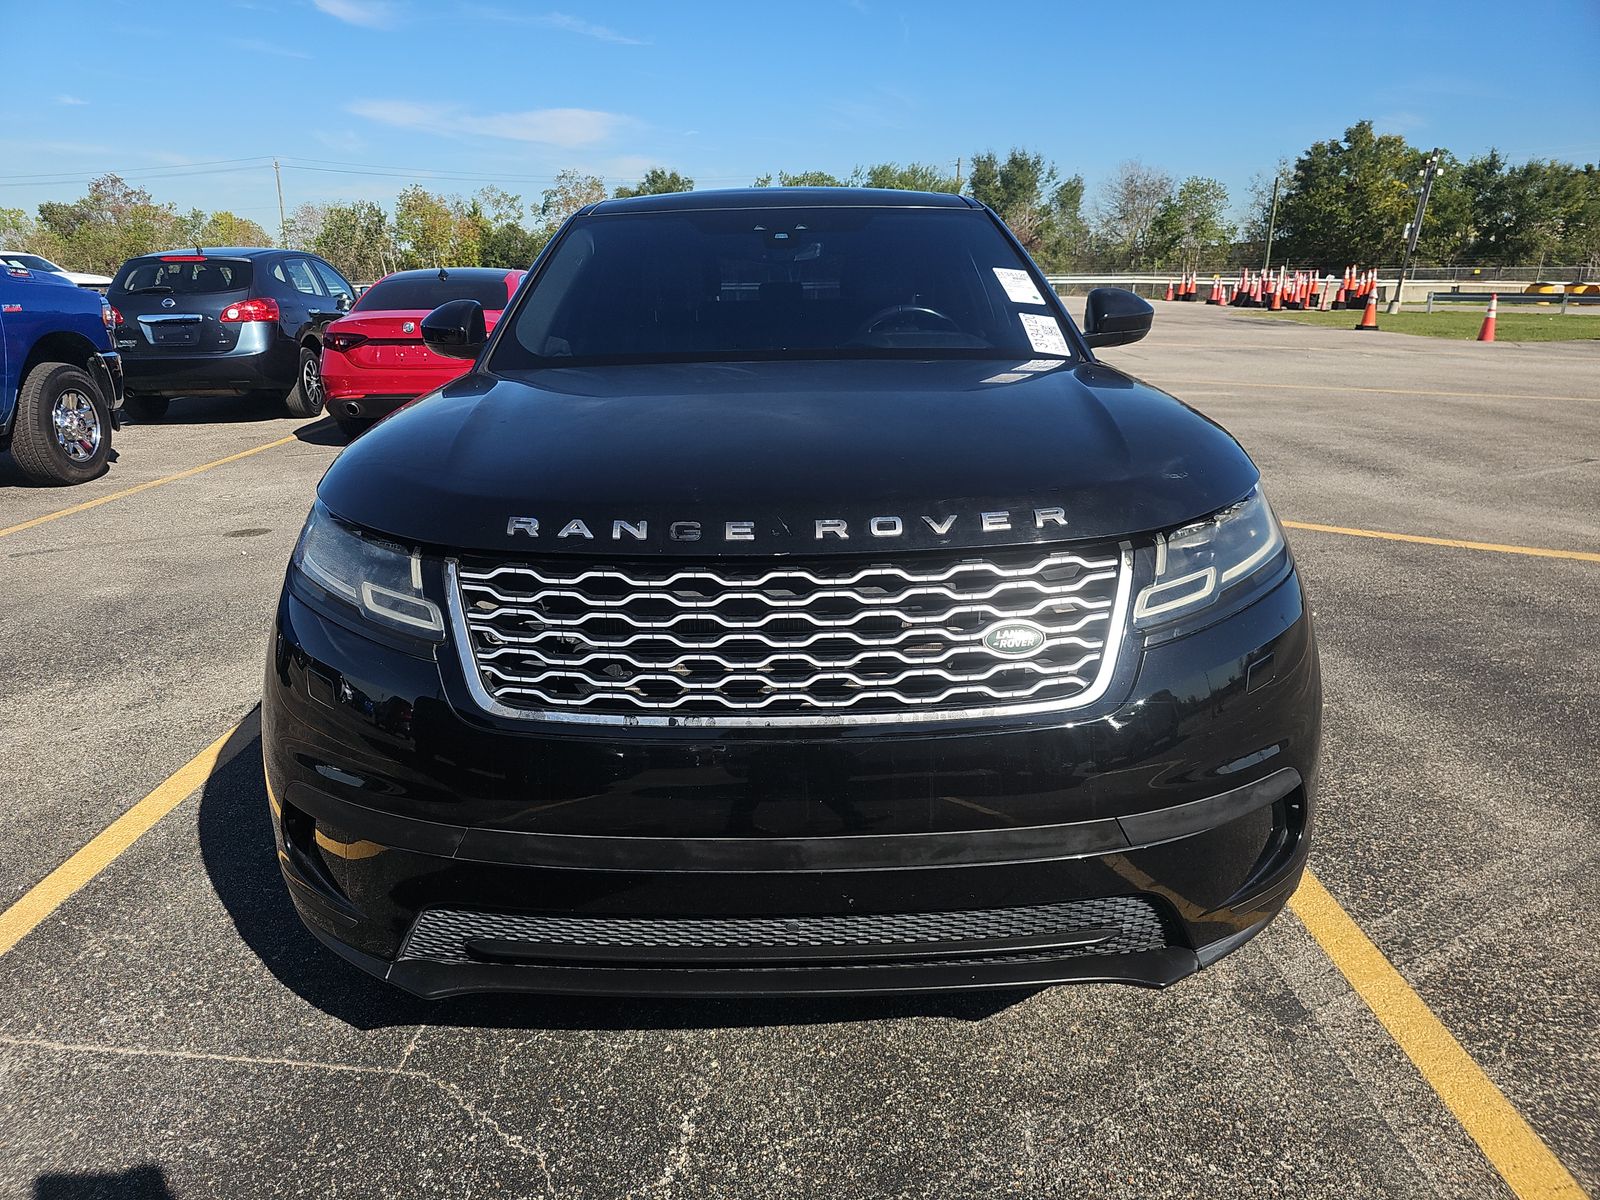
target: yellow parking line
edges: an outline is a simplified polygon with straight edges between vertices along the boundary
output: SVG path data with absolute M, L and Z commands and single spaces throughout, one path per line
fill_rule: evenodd
M 1480 542 L 1302 522 L 1283 519 L 1280 524 L 1286 528 L 1326 533 L 1489 552 L 1600 563 L 1600 552 L 1565 550 L 1549 548 Z
M 1587 1200 L 1585 1193 L 1513 1106 L 1312 873 L 1307 871 L 1289 906 L 1520 1200 Z M 250 742 L 258 716 L 254 713 L 218 738 L 0 914 L 0 956 L 5 954 L 122 854 Z
M 214 741 L 72 855 L 0 915 L 0 957 L 6 953 L 131 846 L 249 742 L 248 736 L 232 741 L 246 723 L 256 720 L 254 713 Z
M 1273 390 L 1277 391 L 1296 390 L 1357 393 L 1402 396 L 1418 396 L 1491 400 L 1565 400 L 1600 403 L 1600 396 L 1533 394 L 1414 389 L 1416 388 L 1380 388 L 1353 386 L 1337 382 L 1321 384 L 1278 382 L 1265 383 L 1261 382 L 1196 378 L 1172 385 L 1171 390 L 1181 395 L 1184 388 L 1190 383 L 1200 387 L 1222 387 Z
M 1532 1128 L 1375 945 L 1309 870 L 1289 906 L 1490 1162 L 1519 1200 L 1584 1200 L 1586 1193 Z
M 253 448 L 166 476 L 7 527 L 0 529 L 0 537 L 16 533 L 68 516 L 72 515 L 173 482 L 194 476 L 220 466 L 240 460 L 295 441 L 295 437 L 290 435 Z

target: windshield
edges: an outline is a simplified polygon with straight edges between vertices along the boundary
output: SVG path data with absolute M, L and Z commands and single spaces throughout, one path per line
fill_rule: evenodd
M 56 273 L 62 269 L 49 261 L 37 255 L 4 251 L 0 251 L 0 262 L 6 266 L 34 271 L 40 271 Z
M 494 371 L 617 363 L 799 358 L 1070 357 L 1065 335 L 1022 256 L 981 210 L 897 208 L 773 208 L 600 215 L 582 219 L 564 236 L 499 342 L 488 367 Z
M 362 293 L 352 311 L 363 312 L 379 310 L 429 311 L 451 300 L 472 298 L 489 311 L 503 310 L 521 275 L 516 272 L 473 273 L 449 273 L 441 280 L 436 272 L 420 275 L 393 276 L 380 280 Z
M 209 258 L 173 255 L 158 259 L 136 259 L 124 265 L 113 284 L 110 291 L 134 294 L 145 292 L 196 294 L 243 290 L 249 286 L 252 272 L 249 260 Z

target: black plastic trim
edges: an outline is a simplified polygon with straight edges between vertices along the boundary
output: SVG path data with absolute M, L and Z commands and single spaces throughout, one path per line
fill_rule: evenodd
M 477 829 L 419 820 L 354 804 L 298 781 L 289 785 L 286 800 L 315 818 L 384 845 L 437 856 L 477 862 L 589 870 L 732 873 L 786 871 L 845 871 L 928 868 L 1054 860 L 1126 851 L 1187 836 L 1226 823 L 1279 800 L 1302 784 L 1298 771 L 1286 767 L 1258 781 L 1193 802 L 1146 813 L 1074 823 L 1001 830 L 810 838 L 694 838 L 616 837 Z

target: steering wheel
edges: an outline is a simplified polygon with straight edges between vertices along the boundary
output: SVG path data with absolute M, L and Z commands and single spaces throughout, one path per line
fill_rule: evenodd
M 897 304 L 885 308 L 868 317 L 856 330 L 855 337 L 875 333 L 880 326 L 894 318 L 930 318 L 951 332 L 959 332 L 960 328 L 957 323 L 943 313 L 926 306 L 910 304 Z M 914 323 L 914 327 L 920 327 L 920 321 Z

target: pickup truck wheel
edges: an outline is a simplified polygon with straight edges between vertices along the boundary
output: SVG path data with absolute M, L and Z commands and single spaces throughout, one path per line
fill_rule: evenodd
M 320 368 L 320 350 L 313 346 L 302 346 L 300 353 L 300 361 L 296 384 L 285 397 L 284 402 L 290 415 L 299 418 L 314 418 L 322 415 L 325 395 Z
M 11 451 L 24 474 L 35 482 L 47 485 L 68 485 L 84 482 L 104 472 L 111 448 L 111 427 L 107 408 L 96 384 L 83 369 L 66 363 L 40 363 L 29 372 L 20 389 Z
M 153 422 L 162 419 L 167 413 L 170 406 L 169 397 L 150 395 L 129 395 L 125 396 L 124 407 L 141 422 Z

